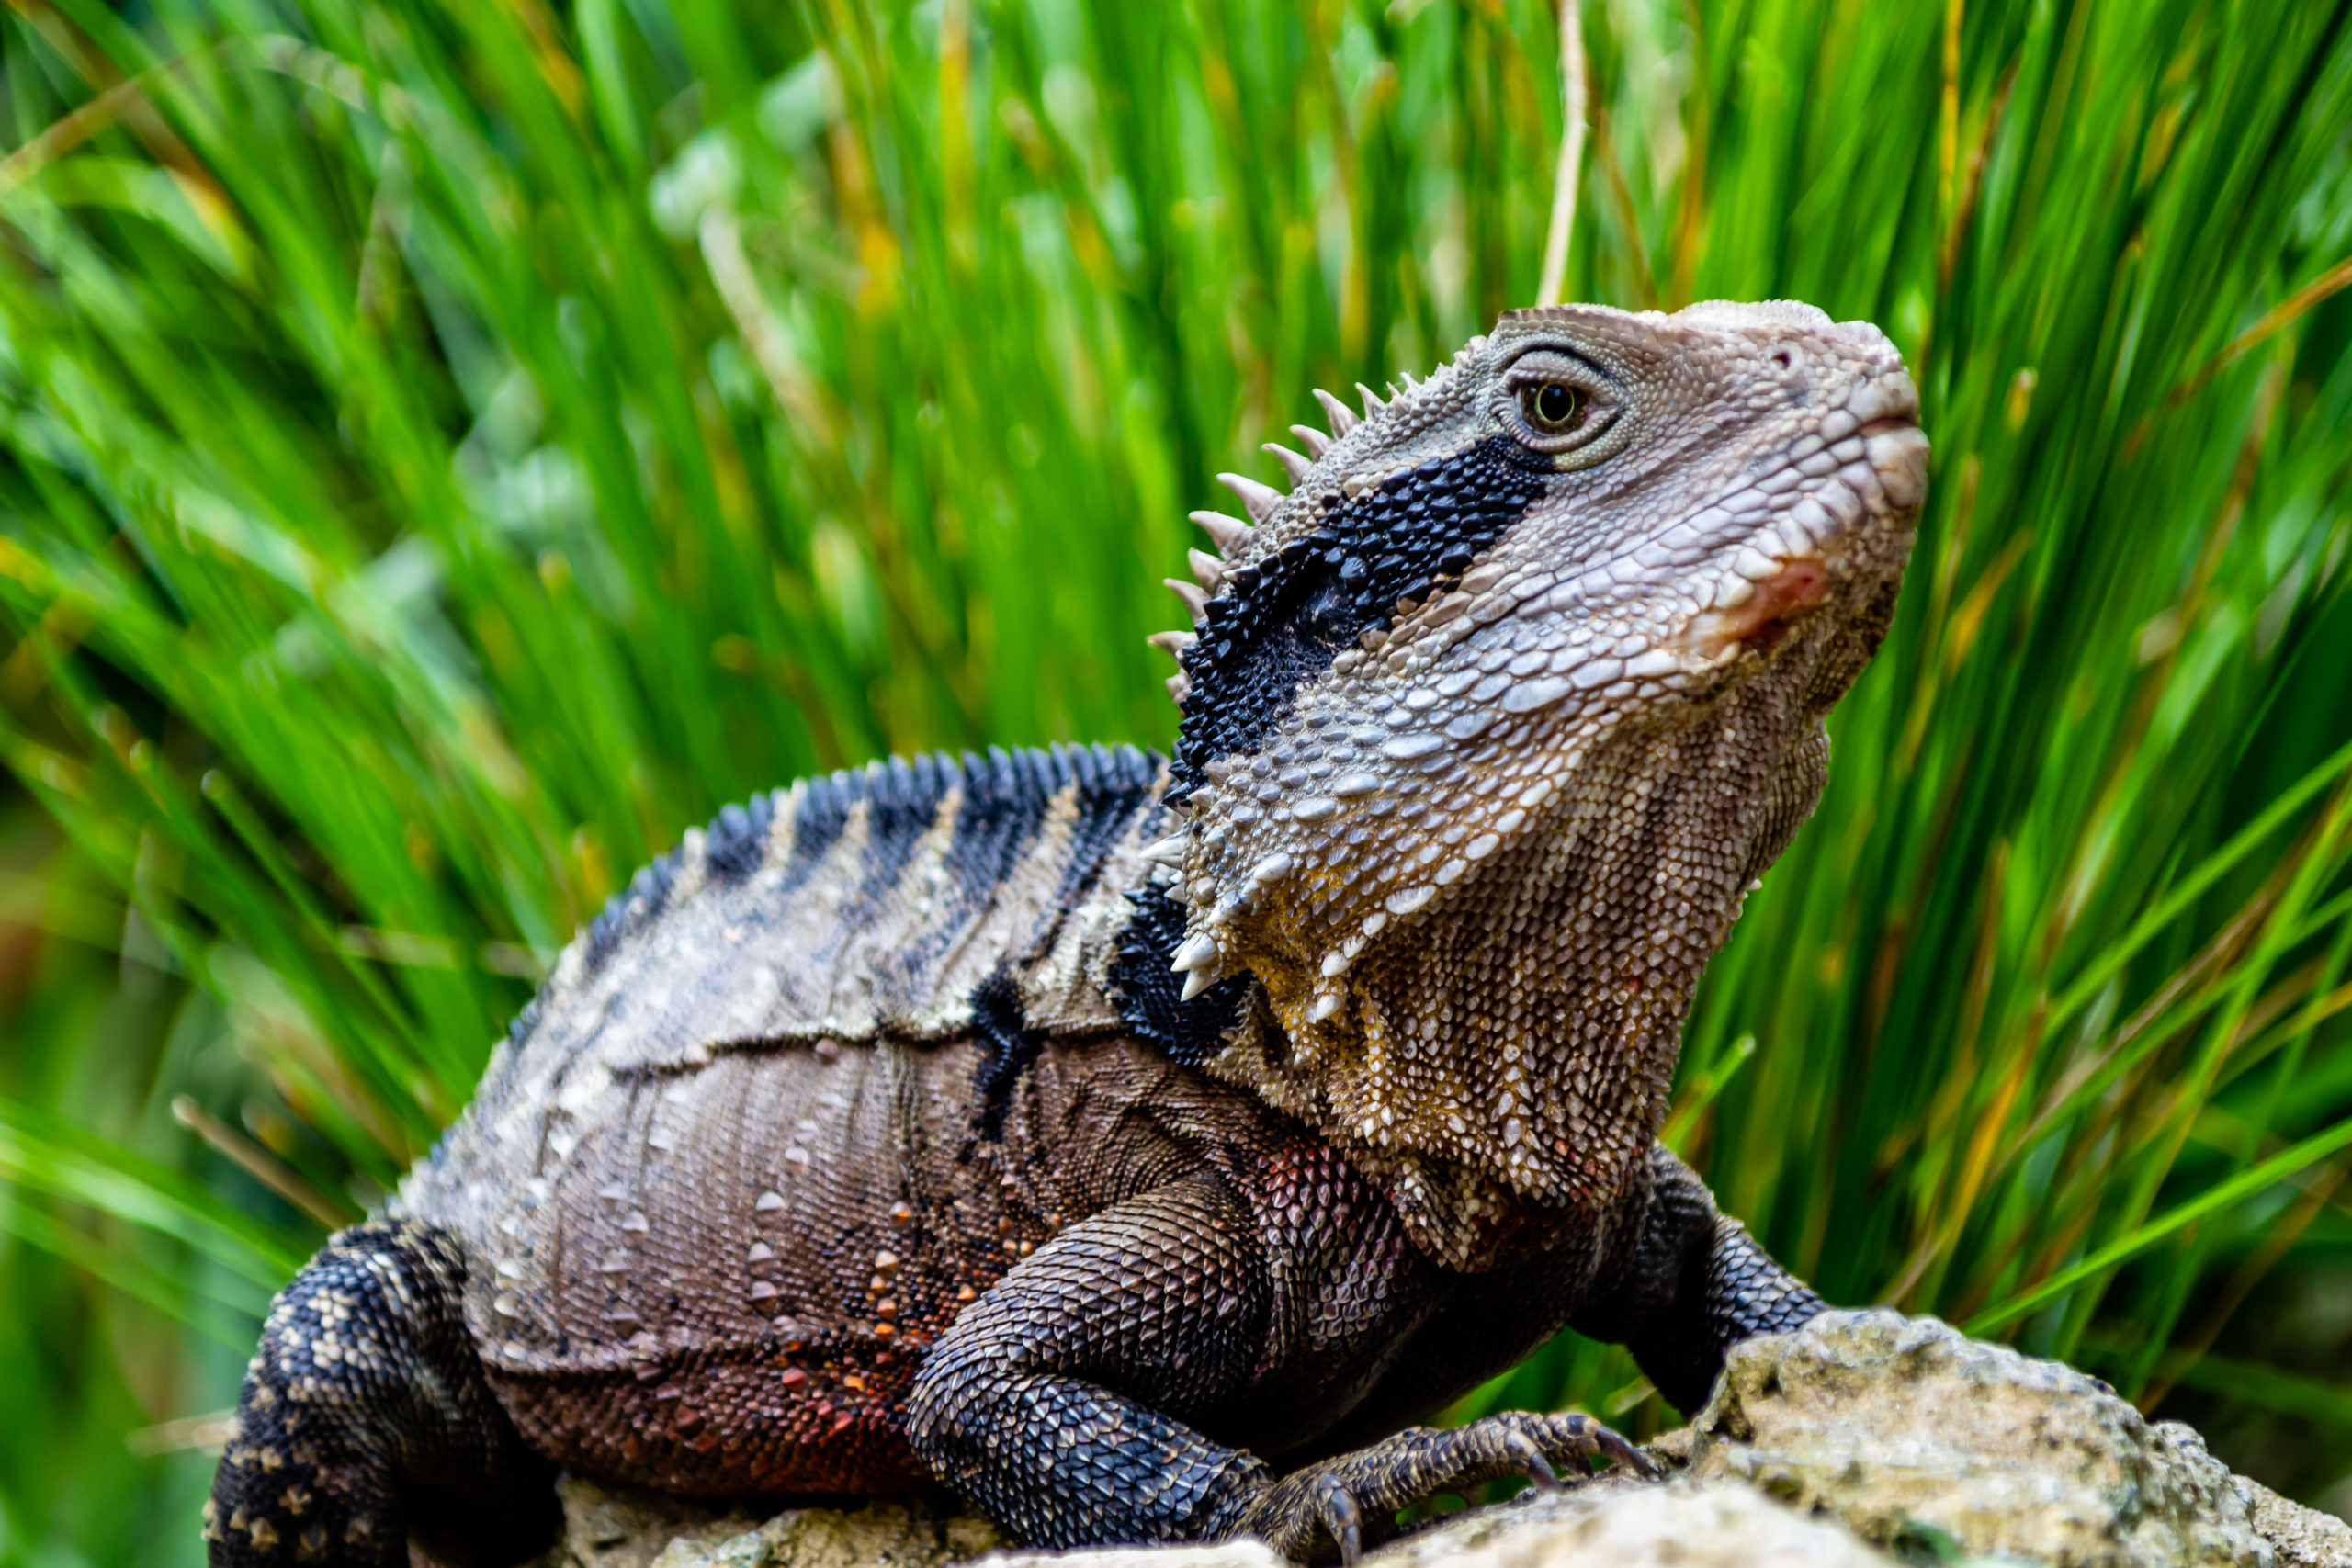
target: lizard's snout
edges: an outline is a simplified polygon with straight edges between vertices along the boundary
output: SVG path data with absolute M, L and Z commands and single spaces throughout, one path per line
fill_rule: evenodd
M 1852 438 L 1862 442 L 1861 457 L 1895 522 L 1906 525 L 1915 519 L 1925 496 L 1929 444 L 1917 423 L 1919 409 L 1916 387 L 1898 361 L 1895 367 L 1867 381 L 1856 391 L 1842 412 L 1853 422 Z
M 1685 626 L 1681 641 L 1704 665 L 1777 644 L 1792 623 L 1828 604 L 1840 579 L 1855 570 L 1857 561 L 1885 558 L 1873 538 L 1909 533 L 1925 497 L 1928 443 L 1917 424 L 1917 391 L 1891 344 L 1867 323 L 1848 323 L 1860 329 L 1850 346 L 1867 355 L 1843 401 L 1833 402 L 1778 469 L 1700 515 L 1706 522 L 1727 514 L 1736 535 L 1718 550 L 1721 571 L 1695 584 L 1696 614 Z

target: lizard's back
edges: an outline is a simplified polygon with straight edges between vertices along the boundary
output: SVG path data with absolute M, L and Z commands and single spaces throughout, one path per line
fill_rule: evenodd
M 1162 764 L 1135 750 L 1062 750 L 888 764 L 802 784 L 728 813 L 636 879 L 574 946 L 495 1056 L 469 1111 L 401 1190 L 400 1210 L 454 1233 L 469 1258 L 466 1319 L 499 1393 L 534 1445 L 578 1469 L 684 1492 L 871 1490 L 922 1478 L 898 1433 L 896 1410 L 918 1348 L 1053 1231 L 1250 1138 L 1263 1108 L 1129 1041 L 1103 982 L 1157 811 Z

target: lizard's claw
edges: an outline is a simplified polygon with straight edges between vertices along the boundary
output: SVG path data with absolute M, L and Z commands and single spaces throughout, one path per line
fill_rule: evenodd
M 1591 1458 L 1605 1457 L 1645 1477 L 1655 1478 L 1657 1470 L 1642 1453 L 1601 1423 L 1581 1414 L 1544 1415 L 1508 1411 L 1452 1429 L 1411 1428 L 1382 1442 L 1311 1465 L 1271 1483 L 1229 1522 L 1227 1534 L 1258 1536 L 1295 1561 L 1329 1561 L 1335 1549 L 1344 1568 L 1352 1568 L 1363 1547 L 1394 1533 L 1396 1511 L 1442 1493 L 1463 1494 L 1487 1481 L 1521 1475 L 1541 1490 L 1556 1490 L 1563 1482 L 1556 1467 L 1566 1465 L 1572 1479 L 1585 1476 Z
M 1504 1440 L 1505 1450 L 1537 1491 L 1555 1492 L 1560 1490 L 1560 1483 L 1554 1468 L 1540 1448 L 1525 1432 L 1514 1428 L 1506 1434 Z
M 1587 1418 L 1587 1425 L 1598 1450 L 1645 1479 L 1656 1481 L 1664 1478 L 1665 1470 L 1645 1452 L 1634 1447 L 1605 1425 Z
M 1339 1547 L 1342 1568 L 1355 1568 L 1362 1552 L 1362 1512 L 1354 1496 L 1337 1476 L 1325 1475 L 1316 1490 L 1316 1502 L 1325 1528 Z

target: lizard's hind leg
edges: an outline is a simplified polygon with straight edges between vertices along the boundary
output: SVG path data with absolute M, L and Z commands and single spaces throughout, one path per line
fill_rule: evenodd
M 411 1531 L 437 1559 L 458 1568 L 502 1568 L 548 1546 L 560 1518 L 550 1463 L 526 1449 L 484 1379 L 462 1316 L 463 1256 L 449 1236 L 415 1223 L 375 1221 L 338 1234 L 275 1301 L 243 1387 L 235 1422 L 206 1508 L 206 1537 L 213 1568 L 322 1563 L 336 1568 L 406 1568 Z

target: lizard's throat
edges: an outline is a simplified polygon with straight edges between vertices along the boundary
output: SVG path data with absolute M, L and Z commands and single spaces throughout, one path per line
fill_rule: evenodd
M 1207 1068 L 1314 1125 L 1388 1187 L 1418 1246 L 1450 1267 L 1478 1269 L 1548 1241 L 1616 1201 L 1642 1160 L 1666 1111 L 1685 1017 L 1701 971 L 1728 933 L 1747 885 L 1811 808 L 1826 761 L 1817 723 L 1801 720 L 1773 689 L 1728 694 L 1700 723 L 1620 733 L 1584 760 L 1544 826 L 1498 855 L 1450 901 L 1364 952 L 1348 973 L 1345 1006 L 1316 1005 L 1330 983 L 1281 946 L 1281 919 L 1251 922 L 1248 967 L 1263 987 Z

